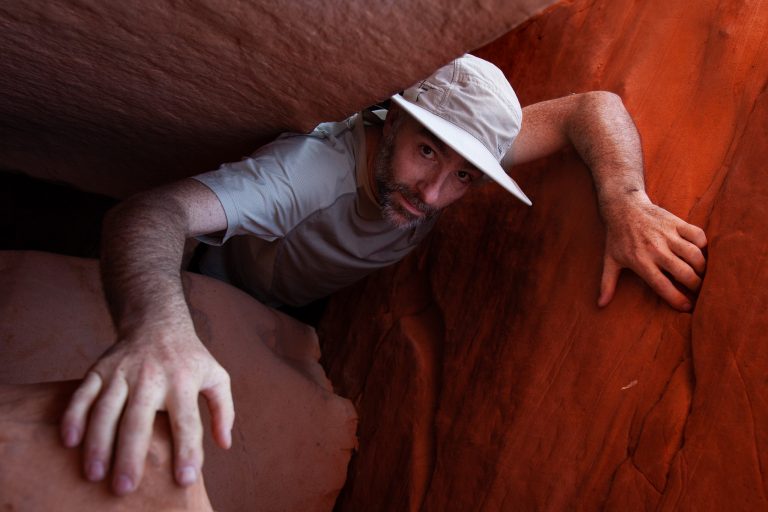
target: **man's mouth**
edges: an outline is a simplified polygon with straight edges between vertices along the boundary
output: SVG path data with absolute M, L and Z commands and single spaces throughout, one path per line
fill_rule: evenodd
M 400 202 L 404 209 L 408 212 L 415 217 L 422 217 L 426 215 L 425 211 L 412 202 L 413 200 L 406 194 L 401 191 L 396 191 L 402 200 Z

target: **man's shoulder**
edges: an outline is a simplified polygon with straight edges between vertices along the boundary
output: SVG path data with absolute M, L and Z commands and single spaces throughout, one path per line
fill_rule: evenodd
M 232 226 L 232 234 L 255 234 L 263 238 L 282 236 L 308 216 L 335 203 L 343 195 L 356 193 L 355 165 L 357 148 L 353 129 L 343 123 L 324 123 L 308 134 L 286 133 L 242 160 L 224 164 L 217 170 L 195 176 L 197 180 L 208 186 L 217 196 L 227 212 L 228 225 Z
M 289 132 L 281 134 L 276 140 L 253 153 L 252 157 L 257 157 L 264 154 L 271 154 L 285 164 L 290 166 L 290 170 L 300 171 L 306 166 L 331 173 L 353 170 L 357 152 L 357 146 L 352 121 L 350 119 L 340 122 L 327 122 L 319 124 L 314 130 L 308 133 L 295 133 Z
M 284 133 L 274 141 L 255 152 L 251 157 L 257 167 L 280 176 L 281 180 L 302 196 L 309 196 L 324 203 L 320 198 L 356 190 L 355 172 L 359 150 L 354 131 L 346 122 L 329 122 L 318 125 L 310 134 Z

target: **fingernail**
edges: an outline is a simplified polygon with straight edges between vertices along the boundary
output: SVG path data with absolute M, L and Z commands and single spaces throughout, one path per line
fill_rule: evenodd
M 67 447 L 72 447 L 76 446 L 78 439 L 78 431 L 75 427 L 70 427 L 65 430 L 63 438 L 64 438 L 64 445 Z
M 100 461 L 92 461 L 87 465 L 86 474 L 88 479 L 92 481 L 98 481 L 103 479 L 105 475 L 104 464 Z
M 196 472 L 194 468 L 190 466 L 186 466 L 179 471 L 177 476 L 179 484 L 185 486 L 191 485 L 195 482 L 196 478 Z
M 116 493 L 121 495 L 131 493 L 134 489 L 134 485 L 132 480 L 130 477 L 121 474 L 116 477 L 114 484 L 114 489 Z
M 685 303 L 684 305 L 683 303 L 682 309 L 685 311 L 689 311 L 691 308 L 691 304 L 689 303 Z

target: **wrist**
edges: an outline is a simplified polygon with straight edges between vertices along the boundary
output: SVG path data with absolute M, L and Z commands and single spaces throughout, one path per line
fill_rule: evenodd
M 134 342 L 148 341 L 155 342 L 171 339 L 187 339 L 191 337 L 196 337 L 194 326 L 188 314 L 187 315 L 167 316 L 168 317 L 154 315 L 150 318 L 143 318 L 123 319 L 116 328 L 118 339 Z
M 650 199 L 647 195 L 644 189 L 640 187 L 631 186 L 612 190 L 604 190 L 599 192 L 598 201 L 601 211 L 610 212 L 616 210 L 622 211 L 628 208 L 635 207 L 644 206 L 652 203 Z

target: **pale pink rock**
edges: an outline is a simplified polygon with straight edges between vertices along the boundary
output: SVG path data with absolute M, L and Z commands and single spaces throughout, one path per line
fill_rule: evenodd
M 346 476 L 346 467 L 355 445 L 356 414 L 350 402 L 335 395 L 318 361 L 320 355 L 315 330 L 264 306 L 238 290 L 204 276 L 185 274 L 184 281 L 198 334 L 219 362 L 230 372 L 237 414 L 233 436 L 233 448 L 227 452 L 213 445 L 209 431 L 206 435 L 205 483 L 213 506 L 220 511 L 239 510 L 279 511 L 284 510 L 330 511 Z M 97 261 L 33 252 L 1 252 L 0 257 L 0 325 L 0 383 L 17 384 L 81 378 L 89 366 L 115 339 L 98 280 Z M 54 441 L 55 429 L 35 425 L 50 450 L 65 450 Z M 82 486 L 93 485 L 66 475 L 59 486 L 51 484 L 45 488 L 53 498 L 75 480 Z M 3 472 L 10 471 L 2 459 Z

